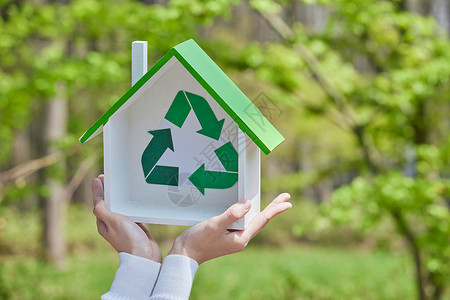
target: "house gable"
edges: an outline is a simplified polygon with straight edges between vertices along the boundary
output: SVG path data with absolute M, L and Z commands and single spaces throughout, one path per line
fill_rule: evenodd
M 145 211 L 142 205 L 157 205 L 159 217 L 166 219 L 174 217 L 181 219 L 186 215 L 197 215 L 199 209 L 204 219 L 212 216 L 215 209 L 224 210 L 235 202 L 240 197 L 237 183 L 226 189 L 206 188 L 206 197 L 190 182 L 189 177 L 203 164 L 206 171 L 226 172 L 227 171 L 214 151 L 230 141 L 236 151 L 244 146 L 249 151 L 249 146 L 243 141 L 239 142 L 239 131 L 236 123 L 181 63 L 173 56 L 165 66 L 164 72 L 156 74 L 158 78 L 152 83 L 153 77 L 110 117 L 104 129 L 105 147 L 105 174 L 111 207 L 113 211 L 132 216 L 140 216 L 140 210 Z M 225 120 L 219 140 L 196 133 L 202 128 L 196 114 L 191 110 L 183 124 L 175 124 L 167 119 L 166 115 L 180 91 L 185 91 L 203 97 L 219 120 Z M 172 144 L 157 161 L 157 166 L 178 168 L 176 185 L 162 183 L 146 182 L 147 177 L 143 169 L 141 158 L 148 144 L 155 138 L 149 131 L 163 130 L 170 130 Z M 254 143 L 247 137 L 248 143 Z M 246 152 L 241 148 L 241 154 Z M 166 209 L 167 205 L 173 209 Z M 242 167 L 242 173 L 246 168 Z
M 211 95 L 247 135 L 252 139 L 265 154 L 269 153 L 285 139 L 283 137 L 244 94 L 204 51 L 192 39 L 178 45 L 173 48 L 160 60 L 106 112 L 84 133 L 80 140 L 82 144 L 102 131 L 102 127 L 106 124 L 111 116 L 117 111 L 149 80 L 173 57 L 176 57 L 192 75 Z

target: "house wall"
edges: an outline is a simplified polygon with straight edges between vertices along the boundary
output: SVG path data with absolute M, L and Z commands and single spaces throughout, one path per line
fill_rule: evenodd
M 148 216 L 153 218 L 153 222 L 189 225 L 199 221 L 207 219 L 224 211 L 231 205 L 239 200 L 238 184 L 226 189 L 214 189 L 206 188 L 204 196 L 187 178 L 204 163 L 207 171 L 226 171 L 213 151 L 227 142 L 231 142 L 237 152 L 238 146 L 238 126 L 224 110 L 176 59 L 173 58 L 163 67 L 111 117 L 105 130 L 111 130 L 109 147 L 110 159 L 110 182 L 111 192 L 109 200 L 114 211 L 134 217 L 138 221 L 149 221 Z M 184 90 L 202 97 L 206 99 L 218 120 L 225 119 L 220 138 L 216 140 L 197 133 L 201 126 L 192 108 L 181 129 L 164 118 L 179 90 Z M 146 182 L 141 163 L 142 154 L 153 137 L 148 131 L 170 128 L 173 142 L 174 152 L 167 149 L 156 165 L 179 167 L 179 186 L 152 184 Z M 258 181 L 252 185 L 259 187 L 259 176 L 252 179 Z M 120 138 L 114 137 L 116 130 L 121 133 Z M 122 190 L 121 186 L 129 186 L 130 190 Z

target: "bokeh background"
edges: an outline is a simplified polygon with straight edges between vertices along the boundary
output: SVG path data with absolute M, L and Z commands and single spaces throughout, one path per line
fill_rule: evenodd
M 82 146 L 78 141 L 80 135 L 130 87 L 131 41 L 148 40 L 150 67 L 173 46 L 193 37 L 287 138 L 271 155 L 262 157 L 262 206 L 267 205 L 278 193 L 288 191 L 292 196 L 293 208 L 274 220 L 255 238 L 244 252 L 210 261 L 200 267 L 193 286 L 191 299 L 450 299 L 450 137 L 450 1 L 446 0 L 255 0 L 251 1 L 149 0 L 0 0 L 0 299 L 95 299 L 108 290 L 118 264 L 118 255 L 97 233 L 92 212 L 90 180 L 102 172 L 102 138 L 97 138 Z M 165 252 L 184 227 L 151 225 L 150 229 Z

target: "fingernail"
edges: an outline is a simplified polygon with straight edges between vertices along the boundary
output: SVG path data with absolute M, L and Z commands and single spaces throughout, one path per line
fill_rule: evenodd
M 251 205 L 251 202 L 247 199 L 243 199 L 245 200 L 242 200 L 238 202 L 242 207 L 242 208 L 246 210 L 250 209 Z

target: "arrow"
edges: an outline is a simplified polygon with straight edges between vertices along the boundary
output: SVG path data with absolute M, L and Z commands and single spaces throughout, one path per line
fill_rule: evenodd
M 170 128 L 162 129 L 150 131 L 148 132 L 154 136 L 144 151 L 141 158 L 141 162 L 144 174 L 148 183 L 173 185 L 175 181 L 177 186 L 178 182 L 178 168 L 176 167 L 155 166 L 164 153 L 168 148 L 174 151 Z M 176 174 L 174 173 L 176 168 Z
M 165 166 L 161 166 L 157 165 L 146 178 L 146 182 L 149 183 L 167 185 L 178 186 L 178 167 Z
M 217 140 L 219 139 L 225 119 L 219 121 L 216 117 L 213 111 L 206 100 L 202 97 L 185 91 L 185 93 L 193 109 L 202 128 L 202 129 L 196 132 L 198 133 Z
M 222 130 L 225 118 L 219 121 L 216 117 L 213 111 L 209 105 L 206 99 L 198 95 L 183 91 L 179 91 L 173 101 L 168 111 L 165 116 L 166 119 L 175 125 L 181 128 L 185 121 L 192 107 L 197 118 L 202 128 L 196 132 L 209 137 L 218 140 Z
M 214 151 L 222 164 L 227 171 L 236 172 L 238 172 L 238 154 L 231 142 L 229 142 L 225 144 L 218 148 Z
M 209 171 L 205 171 L 205 165 L 203 164 L 188 178 L 200 192 L 204 195 L 205 189 L 206 188 L 224 189 L 232 187 L 238 180 L 238 173 L 227 172 Z
M 156 164 L 157 162 L 162 156 L 166 150 L 168 148 L 174 151 L 173 145 L 170 128 L 166 128 L 168 129 L 163 129 L 150 131 L 148 132 L 154 136 L 144 151 L 141 159 L 141 163 L 143 168 L 144 174 L 147 177 L 150 172 Z
M 181 128 L 185 121 L 191 109 L 191 107 L 184 92 L 185 91 L 179 91 L 176 96 L 171 105 L 167 113 L 166 114 L 165 119 L 166 119 L 172 123 L 180 128 Z

